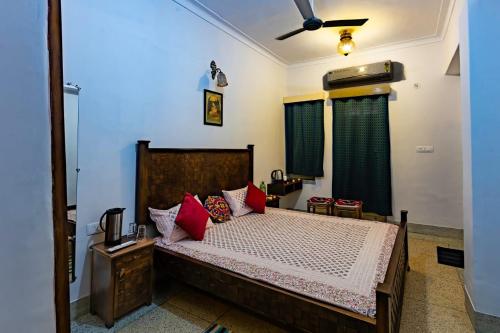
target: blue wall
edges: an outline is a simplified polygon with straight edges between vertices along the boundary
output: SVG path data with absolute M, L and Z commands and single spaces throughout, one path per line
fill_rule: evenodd
M 469 73 L 470 97 L 470 145 L 471 149 L 470 162 L 472 182 L 472 248 L 465 248 L 471 252 L 472 272 L 468 287 L 473 295 L 473 302 L 477 311 L 493 315 L 500 316 L 500 217 L 499 213 L 500 195 L 500 105 L 498 98 L 500 91 L 500 64 L 499 60 L 500 48 L 497 37 L 500 33 L 500 3 L 496 0 L 470 0 L 468 10 Z
M 0 284 L 0 332 L 55 332 L 54 285 L 53 273 L 54 269 L 52 207 L 52 182 L 50 152 L 50 118 L 48 92 L 47 11 L 47 1 L 31 0 L 22 1 L 3 1 L 0 13 L 0 156 L 0 261 L 1 265 Z
M 213 147 L 242 148 L 251 143 L 256 145 L 255 181 L 268 180 L 271 170 L 283 167 L 284 156 L 282 100 L 286 79 L 285 67 L 174 2 L 169 0 L 121 1 L 101 0 L 64 0 L 63 5 L 63 34 L 65 82 L 70 81 L 82 87 L 79 97 L 79 135 L 78 158 L 80 171 L 78 180 L 77 281 L 71 285 L 71 300 L 89 295 L 89 264 L 88 245 L 97 239 L 86 237 L 84 225 L 97 221 L 104 210 L 113 206 L 126 207 L 124 226 L 125 232 L 134 215 L 135 167 L 135 144 L 138 139 L 151 139 L 153 147 Z M 229 86 L 219 90 L 224 93 L 224 127 L 203 126 L 203 88 L 215 89 L 208 73 L 210 62 L 213 58 L 227 75 Z

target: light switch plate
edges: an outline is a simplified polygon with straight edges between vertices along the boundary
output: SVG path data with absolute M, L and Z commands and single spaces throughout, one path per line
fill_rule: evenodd
M 432 145 L 426 145 L 424 146 L 417 146 L 416 148 L 416 152 L 419 153 L 433 153 L 434 151 L 434 146 Z
M 102 233 L 103 232 L 100 227 L 98 222 L 94 223 L 91 223 L 86 225 L 86 227 L 87 235 L 90 236 L 95 234 Z

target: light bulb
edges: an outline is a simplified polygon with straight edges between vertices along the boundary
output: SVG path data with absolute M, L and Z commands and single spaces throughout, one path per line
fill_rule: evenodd
M 344 55 L 345 56 L 346 56 L 352 52 L 355 46 L 355 43 L 349 38 L 345 38 L 339 42 L 338 47 L 337 49 L 339 53 Z
M 355 44 L 352 40 L 352 38 L 351 33 L 347 31 L 342 31 L 340 41 L 338 45 L 337 51 L 345 56 L 346 56 L 352 52 L 355 46 Z

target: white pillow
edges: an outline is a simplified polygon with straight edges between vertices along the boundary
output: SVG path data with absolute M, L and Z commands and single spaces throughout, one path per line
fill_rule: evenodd
M 236 190 L 230 191 L 222 191 L 225 199 L 228 203 L 230 207 L 233 216 L 236 217 L 242 216 L 252 212 L 252 208 L 249 207 L 245 202 L 246 197 L 247 195 L 248 187 L 244 187 L 244 188 Z
M 178 214 L 181 204 L 179 204 L 167 210 L 161 210 L 150 208 L 148 208 L 150 213 L 151 220 L 156 224 L 158 230 L 163 236 L 162 242 L 167 245 L 177 242 L 190 236 L 174 222 Z M 206 225 L 206 229 L 210 228 L 214 225 L 209 217 Z M 201 201 L 196 194 L 195 198 L 201 205 Z
M 155 223 L 158 230 L 163 236 L 162 240 L 164 244 L 169 245 L 176 242 L 189 237 L 189 235 L 181 228 L 175 224 L 175 220 L 179 211 L 181 204 L 179 204 L 167 210 L 159 210 L 151 208 L 148 208 L 150 213 L 151 220 Z

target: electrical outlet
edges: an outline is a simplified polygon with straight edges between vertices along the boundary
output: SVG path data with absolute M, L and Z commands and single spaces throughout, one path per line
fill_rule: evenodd
M 416 152 L 419 153 L 433 153 L 434 151 L 434 146 L 430 145 L 426 146 L 417 146 L 416 148 Z
M 94 223 L 91 223 L 86 225 L 87 236 L 88 235 L 89 236 L 96 234 L 101 233 L 103 232 L 98 222 Z

